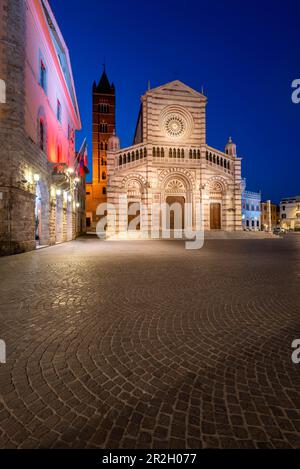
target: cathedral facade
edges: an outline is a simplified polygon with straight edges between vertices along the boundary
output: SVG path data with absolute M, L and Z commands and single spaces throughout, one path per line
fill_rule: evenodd
M 183 228 L 199 228 L 198 223 L 200 211 L 201 228 L 205 230 L 214 230 L 237 231 L 242 229 L 241 198 L 242 185 L 241 174 L 241 160 L 236 153 L 236 146 L 230 138 L 223 152 L 208 145 L 206 141 L 206 110 L 207 98 L 202 94 L 177 80 L 147 91 L 142 98 L 133 145 L 127 148 L 120 149 L 118 136 L 111 136 L 108 141 L 107 166 L 108 179 L 107 192 L 107 226 L 108 234 L 126 232 L 132 217 L 140 215 L 140 220 L 136 229 L 148 235 L 154 226 L 159 230 L 164 229 L 161 213 L 152 207 L 172 206 L 176 204 L 182 207 L 181 223 Z M 168 228 L 175 228 L 171 208 Z M 186 207 L 190 207 L 189 214 Z

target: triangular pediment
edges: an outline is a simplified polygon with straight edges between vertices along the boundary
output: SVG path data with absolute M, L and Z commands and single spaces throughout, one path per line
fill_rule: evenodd
M 184 96 L 191 95 L 206 99 L 204 95 L 200 92 L 190 87 L 184 83 L 179 80 L 175 80 L 173 81 L 172 81 L 149 90 L 146 94 L 161 94 L 173 92 L 181 94 Z

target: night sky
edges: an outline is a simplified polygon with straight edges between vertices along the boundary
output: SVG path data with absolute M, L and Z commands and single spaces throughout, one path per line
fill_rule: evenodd
M 238 147 L 238 154 L 243 157 L 242 167 L 248 190 L 261 190 L 263 199 L 271 198 L 277 203 L 281 197 L 300 194 L 300 105 L 293 104 L 291 98 L 291 82 L 300 76 L 299 38 L 300 26 L 300 2 L 288 0 L 208 0 L 160 0 L 122 0 L 50 0 L 51 5 L 70 51 L 72 65 L 83 128 L 77 135 L 77 147 L 86 135 L 89 145 L 89 157 L 91 158 L 92 83 L 101 77 L 104 59 L 109 79 L 115 83 L 117 95 L 117 131 L 123 147 L 131 145 L 140 103 L 140 96 L 146 91 L 149 79 L 152 87 L 177 79 L 200 91 L 203 84 L 204 94 L 208 97 L 207 114 L 207 143 L 222 150 L 230 134 Z

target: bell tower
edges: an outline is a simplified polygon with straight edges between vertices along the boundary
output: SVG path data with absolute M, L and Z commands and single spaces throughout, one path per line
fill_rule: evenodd
M 107 158 L 108 140 L 113 134 L 115 130 L 115 88 L 114 84 L 109 82 L 104 65 L 102 75 L 98 85 L 94 81 L 93 88 L 93 92 L 92 145 L 92 169 L 93 199 L 99 199 L 98 204 L 106 201 L 107 175 Z
M 94 81 L 92 91 L 92 182 L 86 184 L 86 219 L 87 231 L 95 232 L 99 217 L 96 213 L 99 204 L 107 202 L 107 154 L 109 138 L 113 136 L 115 131 L 115 87 L 113 83 L 110 84 L 106 73 L 105 66 L 103 66 L 103 72 L 98 84 Z

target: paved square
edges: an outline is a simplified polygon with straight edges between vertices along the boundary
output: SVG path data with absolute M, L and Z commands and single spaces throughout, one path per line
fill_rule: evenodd
M 221 447 L 240 448 L 289 447 L 300 448 L 300 366 L 291 362 L 291 342 L 300 335 L 300 236 L 292 235 L 284 239 L 266 240 L 229 240 L 207 241 L 204 248 L 198 251 L 186 251 L 182 242 L 168 241 L 102 242 L 94 238 L 85 238 L 36 252 L 0 259 L 0 337 L 7 343 L 7 364 L 0 365 L 0 448 L 54 447 L 113 448 L 192 448 Z

